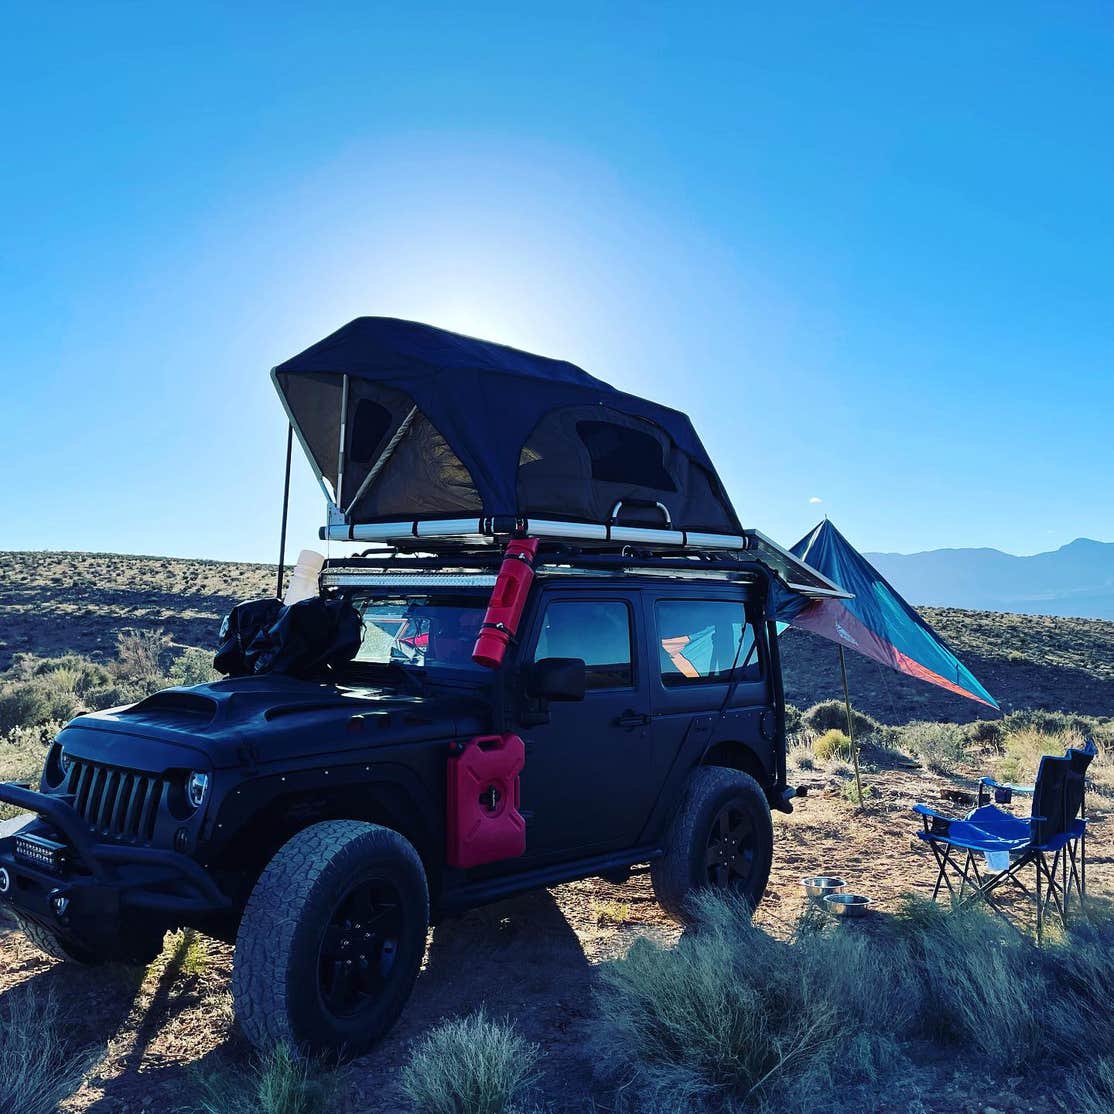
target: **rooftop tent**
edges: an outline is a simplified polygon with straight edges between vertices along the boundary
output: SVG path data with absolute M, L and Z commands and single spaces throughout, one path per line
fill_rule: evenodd
M 738 536 L 743 532 L 721 482 L 687 415 L 617 390 L 574 365 L 413 322 L 381 317 L 360 317 L 273 369 L 272 376 L 293 426 L 330 501 L 331 536 L 351 536 L 356 524 L 506 516 L 598 524 L 621 520 L 624 525 Z
M 789 550 L 792 554 L 850 593 L 850 598 L 808 598 L 775 585 L 774 611 L 778 621 L 817 634 L 894 669 L 996 709 L 995 700 L 933 630 L 826 518 Z

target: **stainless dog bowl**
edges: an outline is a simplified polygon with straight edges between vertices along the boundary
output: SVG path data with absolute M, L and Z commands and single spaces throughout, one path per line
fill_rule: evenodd
M 842 891 L 845 883 L 842 878 L 831 876 L 806 876 L 801 878 L 801 883 L 809 897 L 816 900 L 822 899 L 828 895 Z
M 844 916 L 858 916 L 866 913 L 871 904 L 871 899 L 865 896 L 847 893 L 832 893 L 825 896 L 823 900 L 826 908 L 833 914 Z

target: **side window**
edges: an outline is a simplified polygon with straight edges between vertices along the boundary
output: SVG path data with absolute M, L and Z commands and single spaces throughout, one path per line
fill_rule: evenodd
M 588 690 L 633 686 L 630 610 L 622 601 L 554 601 L 547 606 L 534 656 L 535 661 L 552 657 L 581 658 L 586 662 Z
M 659 600 L 655 608 L 662 684 L 671 686 L 708 681 L 755 681 L 761 679 L 762 669 L 752 626 L 747 621 L 744 605 L 738 601 L 682 600 Z

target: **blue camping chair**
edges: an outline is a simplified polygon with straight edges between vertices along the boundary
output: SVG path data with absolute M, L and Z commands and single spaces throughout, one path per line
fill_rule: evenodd
M 1076 892 L 1082 911 L 1086 890 L 1086 825 L 1085 802 L 1086 772 L 1097 751 L 1089 738 L 1081 748 L 1068 749 L 1064 756 L 1043 756 L 1033 786 L 1004 785 L 987 776 L 980 780 L 978 806 L 964 818 L 950 817 L 920 803 L 913 810 L 923 818 L 923 829 L 915 834 L 930 846 L 939 868 L 932 896 L 934 901 L 945 885 L 954 903 L 984 900 L 993 911 L 1009 919 L 994 895 L 999 886 L 1009 882 L 1035 901 L 1037 940 L 1042 941 L 1043 923 L 1051 905 L 1066 926 L 1072 892 Z M 1010 803 L 1014 794 L 1032 796 L 1031 816 L 1017 817 L 998 806 Z M 1032 892 L 1019 877 L 1032 866 L 1036 881 Z M 978 855 L 986 856 L 986 872 L 979 868 Z

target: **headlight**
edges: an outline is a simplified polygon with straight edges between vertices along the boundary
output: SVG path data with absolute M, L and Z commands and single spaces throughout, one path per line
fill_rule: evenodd
M 208 773 L 194 771 L 188 775 L 186 786 L 187 798 L 193 807 L 198 808 L 203 804 L 209 787 L 210 777 Z
M 61 773 L 65 776 L 69 774 L 71 762 L 69 757 L 64 749 L 59 749 L 58 762 Z

